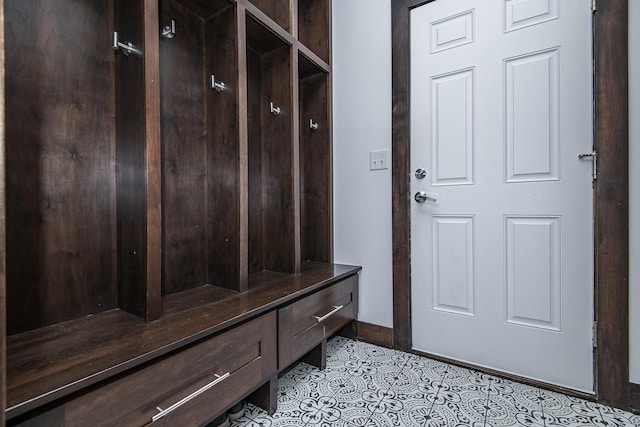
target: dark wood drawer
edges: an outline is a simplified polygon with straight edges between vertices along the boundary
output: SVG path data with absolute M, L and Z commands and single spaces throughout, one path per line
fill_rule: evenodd
M 278 364 L 280 370 L 284 368 L 316 346 L 326 337 L 330 335 L 355 318 L 358 310 L 357 303 L 357 296 L 358 276 L 355 275 L 292 303 L 278 310 L 278 326 L 279 336 L 278 347 L 279 351 Z
M 183 349 L 98 387 L 30 421 L 24 425 L 103 426 L 113 426 L 117 425 L 136 426 L 150 425 L 157 426 L 197 426 L 205 423 L 247 395 L 277 371 L 276 362 L 276 335 L 275 312 L 270 312 L 265 315 Z M 158 419 L 153 420 L 160 412 L 158 408 L 166 410 L 182 400 L 186 401 Z

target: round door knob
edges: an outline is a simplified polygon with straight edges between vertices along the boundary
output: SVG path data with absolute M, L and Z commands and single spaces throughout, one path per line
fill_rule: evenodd
M 432 196 L 427 195 L 427 193 L 423 191 L 417 191 L 414 196 L 414 200 L 418 203 L 423 203 L 427 201 L 429 201 L 434 203 L 438 200 L 434 197 L 430 197 Z
M 423 168 L 417 168 L 415 172 L 415 177 L 418 179 L 423 179 L 426 177 L 427 173 L 425 169 Z

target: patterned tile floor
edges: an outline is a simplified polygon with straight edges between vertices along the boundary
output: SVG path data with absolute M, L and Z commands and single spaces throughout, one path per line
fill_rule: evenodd
M 378 426 L 471 426 L 475 427 L 530 426 L 640 426 L 640 416 L 579 399 L 517 383 L 500 378 L 421 357 L 343 338 L 338 336 L 329 341 L 326 368 L 323 372 L 302 362 L 280 377 L 278 387 L 278 410 L 272 417 L 253 405 L 247 405 L 244 417 L 232 423 L 232 427 L 321 426 L 351 427 Z

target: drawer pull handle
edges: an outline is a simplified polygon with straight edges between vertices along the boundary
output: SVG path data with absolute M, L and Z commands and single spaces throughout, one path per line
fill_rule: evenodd
M 206 391 L 224 380 L 230 376 L 230 372 L 228 372 L 221 376 L 216 374 L 215 373 L 216 379 L 197 390 L 187 396 L 181 400 L 175 403 L 169 407 L 163 410 L 157 406 L 157 408 L 160 412 L 152 417 L 152 423 L 163 417 L 184 404 Z
M 316 319 L 318 323 L 319 323 L 330 317 L 344 307 L 344 305 L 339 305 L 341 306 L 332 306 L 333 308 L 331 311 L 322 316 L 311 316 Z

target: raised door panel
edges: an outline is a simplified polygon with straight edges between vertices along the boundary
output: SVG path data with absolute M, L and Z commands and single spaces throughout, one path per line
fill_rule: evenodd
M 473 97 L 474 69 L 470 68 L 432 78 L 432 142 L 433 186 L 450 185 L 473 184 L 474 102 Z
M 560 179 L 560 144 L 559 87 L 558 83 L 559 73 L 558 48 L 505 60 L 505 84 L 506 100 L 505 111 L 506 133 L 506 182 L 547 181 Z

